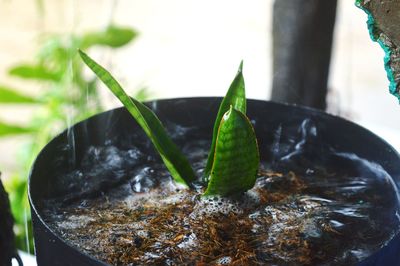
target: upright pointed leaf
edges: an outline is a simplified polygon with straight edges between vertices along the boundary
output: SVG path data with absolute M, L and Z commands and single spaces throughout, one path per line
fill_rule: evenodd
M 0 103 L 5 104 L 30 104 L 39 102 L 35 99 L 31 97 L 24 95 L 16 90 L 8 87 L 2 86 L 0 84 Z
M 176 182 L 190 186 L 195 179 L 195 175 L 188 161 L 169 137 L 166 132 L 162 124 L 155 114 L 146 106 L 134 99 L 129 97 L 116 80 L 112 76 L 111 74 L 82 51 L 79 51 L 80 56 L 86 64 L 114 94 L 123 104 L 143 129 L 152 142 L 159 153 L 169 171 Z
M 246 108 L 245 85 L 244 80 L 242 72 L 243 64 L 243 60 L 240 64 L 237 74 L 230 86 L 229 90 L 221 103 L 214 125 L 212 142 L 208 157 L 207 162 L 204 173 L 205 180 L 208 180 L 212 166 L 213 161 L 214 157 L 215 147 L 217 135 L 220 123 L 223 116 L 229 109 L 232 104 L 234 109 L 241 111 L 244 114 L 246 114 Z
M 253 187 L 255 183 L 259 165 L 259 154 L 256 137 L 252 126 L 249 120 L 242 112 L 238 111 L 231 107 L 229 111 L 225 113 L 221 121 L 217 137 L 215 154 L 210 178 L 207 189 L 204 195 L 214 195 L 227 196 L 239 193 L 244 192 Z

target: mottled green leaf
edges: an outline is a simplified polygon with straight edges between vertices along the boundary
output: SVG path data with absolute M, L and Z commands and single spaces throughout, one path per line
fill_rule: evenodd
M 188 161 L 169 137 L 166 132 L 161 122 L 153 112 L 146 106 L 134 99 L 129 97 L 116 80 L 112 76 L 111 74 L 82 51 L 79 51 L 79 53 L 85 63 L 114 94 L 123 104 L 142 128 L 150 139 L 161 156 L 167 168 L 176 182 L 190 186 L 195 179 L 195 175 Z
M 130 28 L 120 27 L 112 25 L 108 27 L 107 26 L 106 30 L 99 32 L 93 32 L 85 34 L 82 38 L 81 48 L 84 49 L 96 45 L 100 45 L 107 46 L 115 48 L 123 46 L 127 44 L 133 40 L 137 36 L 137 32 L 136 32 Z
M 33 65 L 23 64 L 14 67 L 9 70 L 9 74 L 15 76 L 17 76 L 24 79 L 35 79 L 40 80 L 55 81 L 59 81 L 61 78 L 61 74 L 57 72 L 53 71 L 49 69 L 43 65 Z
M 0 137 L 16 135 L 31 133 L 35 130 L 33 128 L 23 127 L 6 123 L 0 121 Z
M 236 110 L 231 106 L 230 110 L 225 113 L 221 121 L 217 136 L 215 154 L 210 178 L 207 189 L 204 195 L 214 195 L 227 196 L 244 192 L 253 187 L 255 183 L 260 160 L 259 155 L 256 137 L 252 126 L 248 118 L 240 111 Z
M 37 103 L 38 101 L 33 98 L 20 93 L 16 90 L 8 87 L 2 86 L 0 84 L 0 103 L 3 104 L 26 104 Z
M 243 61 L 242 61 L 237 72 L 236 76 L 232 82 L 228 91 L 221 103 L 219 109 L 214 125 L 212 142 L 208 157 L 206 166 L 204 172 L 204 178 L 206 182 L 209 177 L 212 166 L 213 161 L 217 135 L 220 123 L 223 116 L 229 109 L 232 104 L 234 109 L 241 111 L 244 114 L 246 114 L 246 106 L 245 85 L 243 76 L 242 72 L 243 66 Z

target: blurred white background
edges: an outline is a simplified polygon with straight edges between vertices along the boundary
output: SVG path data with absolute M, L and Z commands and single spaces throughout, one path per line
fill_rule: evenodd
M 131 26 L 139 32 L 139 38 L 129 46 L 111 53 L 92 50 L 91 55 L 110 68 L 127 90 L 132 91 L 140 87 L 150 88 L 152 98 L 162 98 L 196 96 L 224 95 L 235 73 L 241 59 L 243 59 L 248 98 L 268 99 L 273 75 L 271 65 L 271 28 L 273 0 L 222 0 L 216 1 L 172 0 L 168 1 L 156 0 L 122 0 L 118 1 L 104 0 L 44 0 L 44 13 L 38 12 L 37 1 L 19 0 L 1 0 L 0 5 L 0 84 L 8 84 L 22 89 L 28 94 L 34 95 L 41 87 L 8 78 L 6 69 L 18 62 L 29 60 L 37 49 L 41 36 L 47 33 L 58 32 L 72 33 L 101 28 L 108 24 L 112 13 L 115 24 Z M 348 118 L 371 129 L 400 149 L 400 141 L 396 137 L 400 130 L 399 101 L 388 93 L 388 83 L 383 65 L 383 52 L 378 45 L 370 40 L 366 24 L 367 15 L 353 5 L 353 1 L 339 0 L 335 38 L 330 77 L 329 111 Z M 7 176 L 7 171 L 16 167 L 14 154 L 16 145 L 20 142 L 21 137 L 0 139 L 0 168 Z M 31 112 L 29 107 L 0 106 L 0 119 L 22 123 L 28 119 Z M 108 108 L 119 105 L 105 89 L 102 92 Z

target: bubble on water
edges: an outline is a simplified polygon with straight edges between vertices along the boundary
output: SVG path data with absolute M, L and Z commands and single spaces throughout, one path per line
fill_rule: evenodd
M 210 216 L 222 214 L 224 215 L 233 214 L 241 214 L 249 209 L 255 208 L 259 205 L 261 201 L 259 193 L 257 190 L 250 190 L 237 197 L 225 197 L 217 196 L 205 197 L 201 197 L 196 203 L 194 210 L 192 214 L 193 217 L 205 215 L 210 215 Z
M 317 136 L 317 129 L 314 122 L 310 119 L 306 119 L 300 124 L 302 125 L 298 128 L 299 140 L 295 142 L 294 146 L 292 147 L 291 148 L 289 153 L 280 158 L 281 161 L 286 161 L 291 159 L 291 158 L 304 152 L 309 148 L 313 146 L 314 145 L 308 145 L 309 143 L 314 141 Z
M 243 208 L 238 201 L 229 198 L 225 198 L 217 196 L 211 197 L 203 197 L 197 201 L 193 211 L 190 216 L 193 218 L 205 216 L 223 215 L 234 214 L 243 214 Z
M 249 214 L 248 218 L 249 217 L 251 219 L 256 219 L 260 217 L 261 215 L 260 211 L 256 211 L 256 212 Z
M 129 224 L 129 229 L 136 230 L 138 231 L 143 229 L 144 226 L 142 222 L 140 221 L 138 222 L 134 222 Z
M 146 230 L 138 230 L 137 232 L 136 230 L 136 235 L 143 238 L 148 238 L 150 237 L 150 233 Z
M 252 233 L 257 234 L 260 230 L 262 227 L 260 224 L 253 224 L 252 229 L 251 228 Z
M 158 249 L 162 247 L 162 243 L 158 241 L 156 242 L 152 245 L 153 248 Z M 163 241 L 165 237 L 161 237 L 162 242 Z
M 167 205 L 174 204 L 178 204 L 182 202 L 184 200 L 185 196 L 186 195 L 182 194 L 178 193 L 180 194 L 174 194 L 167 196 L 167 197 L 160 200 L 160 203 L 165 204 L 169 204 Z
M 160 255 L 150 252 L 146 252 L 144 255 L 145 260 L 152 259 L 157 259 L 161 257 Z
M 124 161 L 122 157 L 123 153 L 115 146 L 111 146 L 99 147 L 92 146 L 88 148 L 88 149 L 82 161 L 82 166 L 85 168 L 92 168 L 94 163 L 95 165 L 100 163 L 104 165 L 103 167 L 107 166 L 109 168 L 120 168 Z
M 161 185 L 160 183 L 160 187 L 162 187 L 165 192 L 169 191 L 170 192 L 175 192 L 184 191 L 188 189 L 186 185 L 179 183 L 175 182 L 172 177 L 173 176 L 168 175 L 168 177 L 163 179 Z
M 59 186 L 62 187 L 66 188 L 69 192 L 70 191 L 78 190 L 82 181 L 81 181 L 83 178 L 83 172 L 79 170 L 75 170 L 64 176 L 64 178 L 59 180 Z
M 253 207 L 258 205 L 261 201 L 260 195 L 258 191 L 254 190 L 250 190 L 246 192 L 245 192 L 241 200 L 241 204 L 243 207 L 244 208 L 253 208 Z
M 57 179 L 56 193 L 60 196 L 67 195 L 67 196 L 63 198 L 65 202 L 70 202 L 86 196 L 94 196 L 105 192 L 119 184 L 124 180 L 128 179 L 137 165 L 143 162 L 144 157 L 138 149 L 134 148 L 127 150 L 120 149 L 115 146 L 89 146 L 82 157 L 79 169 L 77 169 L 62 175 L 62 177 Z M 134 185 L 134 190 L 139 191 L 143 188 Z
M 133 178 L 130 182 L 130 185 L 133 192 L 138 193 L 148 192 L 151 188 L 155 187 L 156 185 L 154 174 L 154 171 L 149 167 L 145 167 L 135 176 Z
M 144 155 L 139 149 L 135 148 L 133 148 L 129 149 L 126 153 L 126 154 L 128 158 L 128 159 L 133 160 L 141 160 L 144 156 Z
M 72 229 L 83 228 L 87 226 L 90 222 L 94 222 L 96 220 L 92 217 L 91 217 L 83 215 L 71 215 L 66 219 L 62 221 L 59 222 L 59 226 L 60 228 L 65 230 Z
M 231 263 L 232 262 L 232 258 L 229 256 L 225 256 L 220 258 L 216 261 L 217 266 L 218 265 L 227 265 Z
M 353 249 L 348 252 L 349 253 L 354 257 L 357 258 L 357 261 L 362 261 L 360 260 L 367 258 L 369 254 L 368 250 L 365 250 L 361 248 L 359 249 Z
M 336 229 L 340 229 L 344 227 L 346 225 L 336 220 L 330 220 L 329 223 L 332 228 Z
M 198 246 L 197 245 L 197 237 L 194 233 L 190 233 L 190 234 L 185 236 L 183 239 L 177 246 L 182 249 L 186 249 L 194 247 Z
M 329 199 L 319 197 L 315 196 L 301 196 L 303 197 L 299 197 L 298 201 L 310 207 L 311 208 L 318 206 L 322 203 L 333 203 L 333 201 Z
M 313 175 L 315 172 L 315 170 L 308 168 L 307 167 L 306 173 L 305 171 L 306 175 Z
M 369 216 L 363 213 L 366 212 L 368 207 L 368 205 L 364 206 L 357 206 L 359 207 L 351 206 L 344 206 L 340 208 L 336 209 L 333 210 L 333 212 L 341 215 L 356 218 L 363 218 L 367 219 L 368 217 Z
M 177 139 L 178 141 L 184 139 L 187 134 L 192 130 L 195 128 L 193 127 L 186 127 L 179 124 L 177 124 L 171 121 L 167 121 L 164 125 L 166 129 L 169 133 L 169 136 L 173 139 Z
M 321 228 L 314 222 L 317 222 L 313 219 L 305 219 L 303 222 L 303 233 L 305 236 L 306 237 L 310 237 L 317 238 L 321 237 L 322 233 Z
M 141 202 L 146 201 L 148 202 L 152 200 L 152 198 L 155 198 L 157 194 L 155 191 L 149 191 L 151 192 L 143 193 L 132 193 L 126 196 L 123 200 L 123 201 L 128 209 L 133 209 L 131 210 L 142 208 L 141 203 Z

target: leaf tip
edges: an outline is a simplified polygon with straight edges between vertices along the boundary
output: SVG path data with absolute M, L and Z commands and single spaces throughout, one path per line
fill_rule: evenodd
M 81 57 L 85 55 L 86 55 L 79 47 L 77 50 L 79 54 Z
M 243 70 L 243 59 L 242 59 L 239 66 L 238 71 L 240 74 Z

